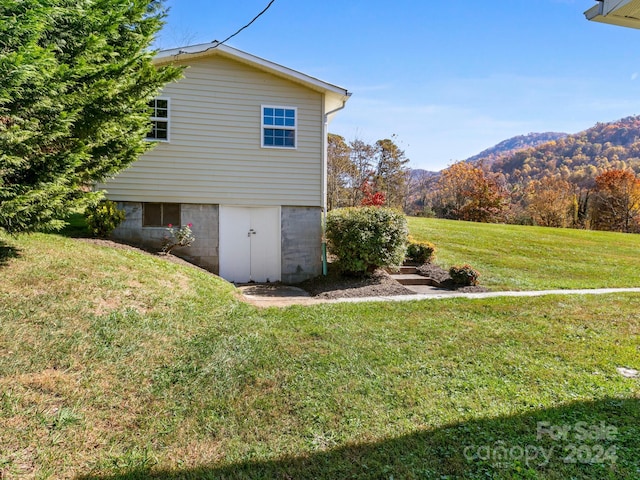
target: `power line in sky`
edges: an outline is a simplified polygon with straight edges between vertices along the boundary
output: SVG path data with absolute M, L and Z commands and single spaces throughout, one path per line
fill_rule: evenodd
M 250 21 L 250 22 L 239 29 L 234 33 L 216 44 L 216 47 L 223 44 L 229 40 L 234 37 L 254 23 L 255 21 L 267 11 L 275 1 L 276 0 L 271 0 L 265 8 Z

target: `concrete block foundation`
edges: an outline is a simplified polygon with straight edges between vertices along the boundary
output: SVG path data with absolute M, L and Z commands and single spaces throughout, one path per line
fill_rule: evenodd
M 282 206 L 280 222 L 281 234 L 281 282 L 289 284 L 298 283 L 321 274 L 322 270 L 321 238 L 322 234 L 321 209 L 316 207 L 302 207 Z M 176 248 L 171 253 L 214 273 L 219 274 L 219 206 L 207 204 L 181 204 L 181 221 L 183 225 L 191 223 L 195 240 L 190 247 Z M 167 227 L 142 227 L 143 204 L 139 202 L 127 202 L 119 201 L 117 206 L 125 211 L 126 218 L 113 232 L 112 237 L 120 241 L 145 248 L 161 251 L 163 239 L 167 234 Z
M 181 204 L 181 220 L 183 225 L 192 224 L 192 229 L 195 239 L 191 247 L 175 248 L 171 253 L 188 261 L 217 274 L 219 265 L 218 218 L 219 210 L 217 205 L 195 204 Z M 166 227 L 143 227 L 142 217 L 143 207 L 141 202 L 117 202 L 119 208 L 125 210 L 125 220 L 112 233 L 113 238 L 128 244 L 139 246 L 148 249 L 161 251 L 163 239 L 168 233 Z
M 281 258 L 282 264 L 281 273 L 282 283 L 294 284 L 322 274 L 322 255 L 321 246 L 322 236 L 321 209 L 314 207 L 290 207 L 282 206 L 281 211 L 281 243 L 282 247 Z

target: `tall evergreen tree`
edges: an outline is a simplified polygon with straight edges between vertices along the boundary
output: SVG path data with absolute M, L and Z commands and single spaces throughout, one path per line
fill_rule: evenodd
M 160 0 L 4 0 L 0 4 L 0 153 L 0 228 L 10 233 L 59 228 L 69 211 L 96 194 L 90 192 L 93 183 L 113 175 L 127 166 L 154 144 L 144 141 L 149 128 L 149 102 L 164 84 L 180 77 L 180 69 L 170 67 L 154 68 L 150 45 L 162 25 L 165 12 Z

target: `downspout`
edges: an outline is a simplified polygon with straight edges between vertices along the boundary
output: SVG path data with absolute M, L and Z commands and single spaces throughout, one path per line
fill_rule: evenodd
M 322 195 L 323 207 L 322 230 L 322 273 L 324 277 L 328 274 L 327 253 L 326 230 L 327 208 L 327 187 L 328 177 L 327 173 L 328 163 L 328 130 L 329 116 L 345 108 L 347 100 L 345 99 L 340 107 L 337 108 L 324 114 L 323 131 L 323 150 L 322 173 Z

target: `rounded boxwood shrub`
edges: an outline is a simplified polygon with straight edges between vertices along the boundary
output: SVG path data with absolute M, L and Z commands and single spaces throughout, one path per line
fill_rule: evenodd
M 406 218 L 401 212 L 389 208 L 367 207 L 353 207 L 333 210 L 327 214 L 326 234 L 329 251 L 338 258 L 338 265 L 342 272 L 352 274 L 364 274 L 372 271 L 379 267 L 396 266 L 402 264 L 405 256 L 408 233 Z
M 418 242 L 410 238 L 409 239 L 409 243 L 407 247 L 406 256 L 407 261 L 420 265 L 427 263 L 432 263 L 435 259 L 435 253 L 436 249 L 435 245 L 429 242 Z
M 88 206 L 85 212 L 89 232 L 93 235 L 99 237 L 108 237 L 112 232 L 125 218 L 125 212 L 117 208 L 116 202 L 107 200 L 103 200 L 96 204 Z
M 480 274 L 477 270 L 473 269 L 469 264 L 465 264 L 460 266 L 452 266 L 449 271 L 449 273 L 455 285 L 460 286 L 473 286 L 478 285 L 478 281 Z

